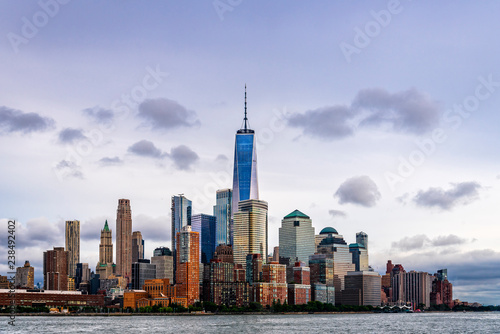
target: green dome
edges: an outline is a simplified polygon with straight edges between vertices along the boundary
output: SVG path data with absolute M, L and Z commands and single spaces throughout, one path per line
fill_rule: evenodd
M 332 227 L 326 227 L 321 230 L 320 235 L 325 234 L 338 234 L 338 232 Z

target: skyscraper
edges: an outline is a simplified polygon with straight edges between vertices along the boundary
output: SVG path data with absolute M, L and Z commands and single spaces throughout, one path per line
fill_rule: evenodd
M 359 232 L 357 233 L 356 234 L 356 243 L 363 245 L 367 252 L 368 250 L 368 235 L 364 232 Z
M 69 252 L 68 265 L 68 276 L 75 277 L 76 273 L 76 264 L 80 262 L 80 223 L 77 219 L 73 221 L 66 221 L 65 228 L 65 249 Z
M 234 235 L 233 246 L 234 262 L 242 265 L 246 265 L 246 258 L 247 254 L 261 254 L 263 261 L 267 263 L 268 233 L 268 202 L 252 199 L 238 202 L 238 210 L 234 215 Z
M 140 231 L 134 231 L 132 234 L 132 263 L 138 262 L 139 259 L 143 259 L 144 257 L 144 241 L 142 237 L 142 235 Z
M 199 233 L 191 231 L 191 226 L 184 226 L 180 232 L 179 231 L 176 237 L 177 246 L 176 263 L 176 283 L 179 287 L 178 292 L 178 296 L 187 298 L 188 304 L 192 304 L 200 299 L 199 297 L 200 289 L 200 276 L 199 271 L 200 267 L 199 252 Z
M 314 227 L 312 227 L 312 221 L 309 216 L 306 215 L 298 210 L 295 210 L 283 218 L 282 225 L 279 229 L 279 256 L 290 259 L 293 264 L 296 261 L 300 261 L 308 263 L 309 257 L 315 253 L 315 234 Z
M 192 201 L 188 199 L 182 194 L 178 196 L 172 196 L 171 201 L 171 217 L 172 249 L 175 258 L 176 244 L 177 246 L 176 240 L 177 234 L 181 231 L 184 226 L 191 225 L 192 207 Z
M 234 217 L 239 202 L 251 199 L 259 199 L 258 189 L 257 166 L 255 131 L 248 128 L 246 93 L 246 85 L 245 87 L 245 102 L 244 123 L 243 128 L 237 131 L 235 141 L 234 169 L 233 178 L 232 201 L 232 213 Z
M 227 245 L 232 244 L 231 232 L 232 230 L 231 226 L 232 208 L 232 189 L 223 189 L 221 190 L 217 190 L 216 195 L 216 204 L 213 209 L 213 213 L 216 218 L 216 246 L 223 244 Z
M 107 220 L 106 219 L 104 227 L 101 231 L 101 234 L 99 248 L 99 261 L 96 267 L 96 274 L 99 274 L 101 279 L 107 279 L 113 272 L 113 255 L 112 232 L 108 226 Z
M 216 246 L 216 217 L 214 216 L 203 214 L 192 215 L 192 231 L 200 233 L 200 262 L 205 264 L 209 264 L 211 259 L 213 258 Z
M 29 261 L 25 261 L 25 263 L 23 267 L 19 267 L 16 269 L 15 284 L 15 288 L 18 289 L 22 288 L 23 289 L 33 289 L 34 287 L 34 268 L 31 266 Z
M 44 290 L 68 290 L 68 264 L 69 252 L 65 251 L 63 247 L 54 247 L 53 250 L 48 250 L 43 253 L 43 262 L 44 284 Z M 76 268 L 75 273 L 76 275 Z
M 120 275 L 126 279 L 128 284 L 131 282 L 132 249 L 132 218 L 131 213 L 130 200 L 126 199 L 120 199 L 118 204 L 116 224 L 116 241 L 117 245 L 116 250 L 116 274 Z

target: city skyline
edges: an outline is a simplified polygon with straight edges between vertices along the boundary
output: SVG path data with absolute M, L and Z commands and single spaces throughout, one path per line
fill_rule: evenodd
M 500 198 L 500 167 L 494 144 L 498 142 L 500 118 L 495 108 L 500 102 L 499 48 L 496 41 L 498 3 L 441 3 L 401 1 L 394 9 L 388 1 L 334 3 L 326 2 L 281 4 L 246 0 L 221 13 L 210 2 L 195 4 L 164 2 L 145 5 L 133 2 L 83 3 L 75 0 L 59 6 L 46 24 L 34 25 L 34 18 L 45 10 L 36 1 L 0 2 L 1 87 L 0 98 L 0 153 L 6 162 L 1 165 L 0 222 L 17 219 L 17 261 L 20 267 L 27 259 L 35 269 L 36 284 L 41 278 L 44 251 L 65 245 L 65 221 L 80 220 L 80 260 L 94 269 L 99 257 L 100 232 L 106 219 L 113 233 L 113 245 L 117 251 L 116 200 L 123 198 L 131 200 L 133 231 L 141 231 L 145 244 L 145 257 L 150 258 L 155 247 L 171 245 L 171 197 L 182 193 L 192 201 L 193 214 L 213 214 L 217 190 L 231 188 L 235 133 L 240 128 L 244 109 L 244 85 L 248 87 L 247 109 L 258 152 L 259 198 L 269 203 L 268 253 L 277 245 L 282 217 L 296 209 L 311 217 L 316 232 L 331 225 L 352 244 L 359 230 L 370 235 L 370 265 L 383 274 L 387 259 L 424 272 L 448 267 L 456 298 L 490 304 L 500 304 L 500 252 L 496 206 Z M 18 44 L 12 41 L 13 34 L 25 38 Z M 7 273 L 6 263 L 1 263 L 0 272 Z M 30 21 L 36 29 L 26 28 Z

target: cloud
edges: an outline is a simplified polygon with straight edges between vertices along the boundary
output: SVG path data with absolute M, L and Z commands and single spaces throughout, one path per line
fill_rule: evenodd
M 229 159 L 226 155 L 222 154 L 220 154 L 216 157 L 215 161 L 218 162 L 222 162 L 224 163 L 229 161 Z
M 348 215 L 343 211 L 339 210 L 335 210 L 331 209 L 333 210 L 329 210 L 329 214 L 333 217 L 339 217 L 344 218 Z
M 386 90 L 378 88 L 360 90 L 352 103 L 353 108 L 364 110 L 368 111 L 368 115 L 362 122 L 363 125 L 379 125 L 385 123 L 390 125 L 395 131 L 402 132 L 406 131 L 417 135 L 426 133 L 438 126 L 441 113 L 439 106 L 436 102 L 431 100 L 427 95 L 420 92 L 413 88 L 408 90 L 391 94 Z
M 128 148 L 128 152 L 137 155 L 146 157 L 150 157 L 160 159 L 162 158 L 166 155 L 159 149 L 150 141 L 144 140 L 140 140 L 142 141 L 137 142 Z
M 379 191 L 377 186 L 373 180 L 367 176 L 361 176 L 357 177 L 352 177 L 343 182 L 333 196 L 338 198 L 340 204 L 349 203 L 355 204 L 367 207 L 371 207 L 375 205 L 377 201 L 382 197 Z
M 424 134 L 437 127 L 442 113 L 439 105 L 425 94 L 413 88 L 408 90 L 395 93 L 391 93 L 381 88 L 374 88 L 359 91 L 350 105 L 335 105 L 307 111 L 303 113 L 295 113 L 288 117 L 288 125 L 292 127 L 301 128 L 304 135 L 327 140 L 338 140 L 354 135 L 357 129 L 370 126 L 374 127 L 387 126 L 392 130 L 398 132 L 405 132 L 417 135 Z
M 196 152 L 193 151 L 188 147 L 184 145 L 179 146 L 171 149 L 171 152 L 169 156 L 173 161 L 177 169 L 184 170 L 190 170 L 193 164 L 199 160 L 199 157 Z
M 63 144 L 69 144 L 82 140 L 87 139 L 87 137 L 83 134 L 83 130 L 79 129 L 71 128 L 65 128 L 59 132 L 58 139 L 59 137 L 59 142 Z
M 391 244 L 392 248 L 396 250 L 402 251 L 406 251 L 419 250 L 426 248 L 431 248 L 449 246 L 461 245 L 467 243 L 467 239 L 458 237 L 458 236 L 452 234 L 444 236 L 438 236 L 432 239 L 427 236 L 423 234 L 413 236 L 409 237 L 405 237 L 398 241 Z
M 150 241 L 161 242 L 167 247 L 171 248 L 171 228 L 169 228 L 170 224 L 170 217 L 168 216 L 151 217 L 147 215 L 143 214 L 138 215 L 133 217 L 133 231 L 140 231 L 145 241 L 146 242 Z
M 41 116 L 36 113 L 25 113 L 19 110 L 12 109 L 4 106 L 0 106 L 0 133 L 10 133 L 19 132 L 23 133 L 40 132 L 52 129 L 55 123 L 53 119 Z
M 354 115 L 350 108 L 342 106 L 333 106 L 307 111 L 303 114 L 295 113 L 288 117 L 288 124 L 293 127 L 302 128 L 304 134 L 313 137 L 321 138 L 329 140 L 340 139 L 350 136 L 354 134 L 353 128 L 349 123 L 349 121 Z
M 104 123 L 108 124 L 112 122 L 114 117 L 114 114 L 112 110 L 106 109 L 96 106 L 95 107 L 89 108 L 82 110 L 83 113 L 90 118 L 95 121 L 99 123 Z
M 84 176 L 81 170 L 80 166 L 71 161 L 66 160 L 62 160 L 56 165 L 55 169 L 57 170 L 57 175 L 59 175 L 63 177 L 64 178 L 71 178 L 84 179 Z
M 108 166 L 119 165 L 123 164 L 123 160 L 116 156 L 117 157 L 110 158 L 112 157 L 104 157 L 99 160 L 99 163 L 103 166 Z
M 196 118 L 196 112 L 188 110 L 183 106 L 176 102 L 165 98 L 159 98 L 157 99 L 147 99 L 139 105 L 139 117 L 145 120 L 145 125 L 157 130 L 168 130 L 179 127 L 191 127 L 200 123 Z
M 34 245 L 51 250 L 53 246 L 64 245 L 64 221 L 54 222 L 49 221 L 46 217 L 41 217 L 28 220 L 25 222 L 19 222 L 17 234 L 19 237 L 16 236 L 16 245 L 19 247 L 29 247 Z
M 100 236 L 101 230 L 104 226 L 106 220 L 108 220 L 108 226 L 115 236 L 114 226 L 115 228 L 115 217 L 107 216 L 101 216 L 99 217 L 91 218 L 80 222 L 80 237 L 82 241 L 93 241 L 100 240 Z M 98 245 L 97 248 L 96 253 L 98 250 Z
M 421 190 L 416 194 L 413 200 L 418 206 L 425 207 L 437 207 L 443 210 L 450 210 L 455 206 L 459 204 L 466 205 L 477 199 L 479 194 L 478 190 L 482 188 L 480 184 L 476 182 L 464 182 L 460 183 L 451 183 L 451 188 L 447 190 L 436 187 L 432 187 L 425 191 Z

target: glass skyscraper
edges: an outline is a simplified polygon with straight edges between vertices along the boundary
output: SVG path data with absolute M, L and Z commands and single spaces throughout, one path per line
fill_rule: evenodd
M 213 214 L 216 218 L 216 246 L 223 244 L 227 245 L 232 244 L 232 237 L 231 233 L 232 229 L 231 224 L 231 220 L 232 212 L 231 214 L 232 198 L 232 189 L 224 189 L 216 191 L 216 204 L 213 208 Z
M 245 106 L 244 123 L 243 128 L 237 131 L 235 142 L 235 147 L 232 198 L 232 217 L 236 211 L 238 207 L 238 202 L 251 199 L 259 199 L 258 190 L 257 165 L 256 144 L 254 130 L 249 129 L 248 122 L 246 104 L 246 86 L 245 89 Z
M 193 232 L 198 232 L 200 235 L 200 262 L 205 264 L 209 264 L 211 259 L 213 258 L 216 246 L 216 217 L 214 216 L 203 214 L 192 215 L 192 222 L 191 224 Z

